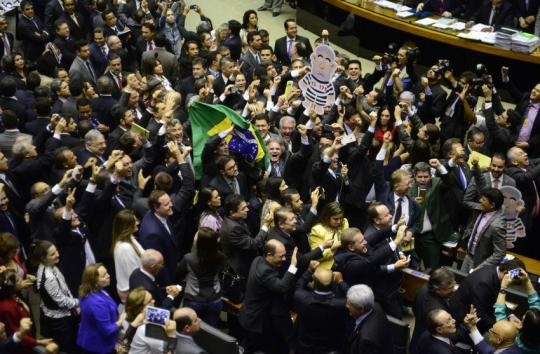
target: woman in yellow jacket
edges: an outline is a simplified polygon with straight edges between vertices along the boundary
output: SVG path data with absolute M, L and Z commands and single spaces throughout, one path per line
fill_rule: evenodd
M 340 238 L 343 231 L 349 227 L 348 220 L 344 216 L 344 212 L 341 206 L 336 202 L 331 202 L 324 206 L 320 215 L 319 222 L 312 227 L 309 239 L 309 243 L 312 250 L 317 247 L 326 240 L 333 239 L 334 243 L 330 249 L 325 249 L 322 258 L 319 259 L 320 264 L 319 266 L 327 269 L 331 269 L 334 263 L 333 253 L 340 245 Z

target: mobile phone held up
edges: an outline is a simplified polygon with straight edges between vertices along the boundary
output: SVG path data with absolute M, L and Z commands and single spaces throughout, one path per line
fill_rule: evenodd
M 193 4 L 189 6 L 190 10 L 196 10 L 197 9 L 197 5 Z

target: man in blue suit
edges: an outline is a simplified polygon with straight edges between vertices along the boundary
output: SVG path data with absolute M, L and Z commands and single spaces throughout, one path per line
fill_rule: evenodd
M 173 233 L 173 225 L 169 219 L 173 212 L 173 204 L 169 195 L 165 192 L 161 190 L 153 190 L 150 195 L 148 201 L 151 210 L 146 213 L 140 225 L 139 235 L 142 246 L 146 249 L 154 249 L 158 251 L 163 255 L 164 261 L 164 267 L 161 273 L 162 279 L 165 284 L 172 284 L 177 264 L 180 259 L 180 252 L 179 241 Z
M 515 324 L 508 320 L 497 321 L 488 332 L 487 340 L 482 336 L 477 328 L 477 324 L 479 320 L 474 307 L 471 307 L 471 311 L 465 317 L 464 322 L 470 331 L 469 335 L 474 344 L 476 351 L 480 354 L 491 354 L 495 353 L 504 354 L 518 354 L 522 351 L 515 345 L 515 340 L 518 330 Z

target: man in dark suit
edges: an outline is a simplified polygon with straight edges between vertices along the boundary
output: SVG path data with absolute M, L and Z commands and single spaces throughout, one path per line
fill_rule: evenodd
M 173 204 L 170 197 L 166 192 L 158 190 L 153 190 L 149 197 L 149 203 L 151 210 L 146 213 L 140 225 L 139 234 L 140 241 L 142 246 L 147 249 L 151 248 L 157 250 L 163 255 L 164 261 L 164 268 L 162 274 L 163 279 L 167 285 L 172 283 L 178 262 L 181 257 L 179 240 L 173 232 L 173 225 L 169 219 L 173 214 Z
M 324 199 L 321 201 L 324 205 L 335 201 L 340 202 L 346 194 L 350 185 L 348 177 L 348 166 L 340 163 L 338 151 L 333 147 L 326 147 L 323 151 L 321 160 L 313 165 L 312 170 L 313 183 L 315 187 L 321 187 L 324 192 Z
M 256 257 L 251 265 L 247 282 L 245 299 L 239 313 L 239 322 L 246 334 L 246 351 L 250 353 L 260 350 L 269 353 L 281 354 L 289 353 L 289 343 L 292 331 L 292 324 L 288 307 L 283 296 L 290 291 L 294 283 L 294 277 L 297 271 L 296 264 L 297 264 L 296 249 L 293 253 L 288 271 L 280 278 L 278 270 L 285 259 L 286 251 L 284 245 L 276 240 L 269 240 L 263 248 L 263 256 Z
M 72 63 L 76 56 L 76 45 L 74 40 L 70 36 L 70 31 L 69 26 L 66 20 L 62 19 L 59 19 L 54 22 L 55 34 L 55 38 L 54 43 L 58 48 L 61 53 L 62 57 L 62 62 L 68 69 Z M 51 3 L 55 2 L 57 0 L 51 0 Z
M 154 39 L 155 29 L 153 22 L 144 22 L 141 27 L 141 36 L 137 38 L 136 43 L 136 56 L 137 60 L 141 60 L 143 52 L 154 50 L 156 46 Z
M 490 265 L 496 265 L 504 258 L 506 251 L 506 224 L 502 207 L 504 201 L 504 197 L 498 189 L 492 188 L 486 188 L 480 192 L 480 211 L 473 213 L 470 219 L 470 223 L 464 233 L 464 239 L 467 240 L 467 253 L 461 267 L 461 271 L 466 272 L 484 267 Z
M 277 208 L 274 212 L 273 216 L 274 226 L 268 230 L 267 240 L 271 240 L 273 239 L 281 242 L 285 246 L 286 252 L 285 260 L 284 260 L 279 269 L 279 274 L 283 275 L 289 266 L 294 249 L 298 247 L 292 236 L 296 229 L 297 225 L 297 216 L 290 209 L 284 208 Z M 302 272 L 306 270 L 311 260 L 316 260 L 322 257 L 324 250 L 330 248 L 333 244 L 333 239 L 329 239 L 320 244 L 319 246 L 308 252 L 297 253 L 298 267 Z
M 119 100 L 123 90 L 128 73 L 124 72 L 122 66 L 122 61 L 120 57 L 115 53 L 110 53 L 108 60 L 108 65 L 107 70 L 104 76 L 108 77 L 112 83 L 112 88 L 111 95 L 114 100 Z
M 427 331 L 424 332 L 420 338 L 418 345 L 418 353 L 443 354 L 457 354 L 459 353 L 458 349 L 454 349 L 450 338 L 456 331 L 456 322 L 452 316 L 446 311 L 442 309 L 434 309 L 427 314 L 426 321 Z
M 438 268 L 431 272 L 428 284 L 423 286 L 416 295 L 413 305 L 413 311 L 415 319 L 414 330 L 410 344 L 410 350 L 411 354 L 421 354 L 418 348 L 418 342 L 421 336 L 427 329 L 427 325 L 426 320 L 429 313 L 434 310 L 439 309 L 445 310 L 446 312 L 451 313 L 449 302 L 449 298 L 453 295 L 456 289 L 456 283 L 452 272 L 445 268 Z
M 484 0 L 484 1 L 469 20 L 477 23 L 481 23 L 492 27 L 498 29 L 501 27 L 514 27 L 514 10 L 510 1 L 500 0 Z
M 3 183 L 4 187 L 3 189 L 14 211 L 17 211 L 22 220 L 22 211 L 25 210 L 25 201 L 22 194 L 18 190 L 15 185 L 14 181 L 14 177 L 9 169 L 8 160 L 3 153 L 0 152 L 0 182 Z
M 45 26 L 48 32 L 52 34 L 54 33 L 55 25 L 55 21 L 60 18 L 63 13 L 63 4 L 62 0 L 52 0 L 47 3 L 45 8 L 44 21 Z
M 424 264 L 425 269 L 431 270 L 440 267 L 440 262 L 442 245 L 451 239 L 451 235 L 456 231 L 451 223 L 443 197 L 445 191 L 450 184 L 448 172 L 444 166 L 436 159 L 431 159 L 429 164 L 422 162 L 418 162 L 414 167 L 414 182 L 409 190 L 408 195 L 420 204 L 420 211 L 419 216 L 420 224 L 419 232 L 415 235 L 415 250 Z M 438 171 L 438 175 L 433 177 L 431 174 L 431 166 Z
M 17 26 L 17 38 L 22 42 L 24 55 L 26 60 L 34 62 L 43 52 L 45 48 L 45 44 L 49 41 L 51 37 L 49 32 L 45 30 L 44 26 L 40 18 L 34 14 L 34 7 L 31 0 L 21 1 L 22 14 L 20 17 Z
M 471 170 L 473 178 L 467 188 L 464 197 L 464 204 L 469 208 L 475 210 L 480 210 L 481 206 L 478 202 L 479 192 L 486 188 L 494 188 L 499 190 L 503 186 L 508 186 L 515 187 L 516 184 L 513 178 L 504 173 L 505 172 L 506 158 L 505 156 L 497 153 L 492 156 L 490 167 L 490 171 L 482 173 L 478 164 L 478 160 L 473 157 L 472 162 L 473 166 Z
M 295 337 L 295 353 L 302 354 L 317 352 L 343 352 L 344 348 L 346 331 L 345 327 L 347 314 L 346 309 L 346 293 L 348 286 L 340 274 L 320 267 L 310 267 L 297 282 L 294 297 L 294 307 L 297 313 L 296 325 L 297 329 Z M 308 283 L 313 281 L 313 288 L 309 287 Z
M 76 53 L 77 55 L 72 64 L 69 70 L 70 79 L 70 83 L 78 87 L 83 87 L 84 83 L 87 82 L 96 87 L 97 74 L 90 60 L 90 51 L 88 42 L 84 40 L 79 40 L 76 45 Z
M 26 122 L 32 121 L 35 117 L 35 113 L 34 113 L 32 108 L 26 106 L 22 103 L 15 97 L 17 89 L 17 83 L 13 76 L 5 76 L 0 82 L 0 106 L 2 110 L 7 111 L 7 110 L 11 111 L 15 114 L 18 121 L 17 125 L 18 129 L 23 130 L 25 126 Z
M 164 286 L 157 281 L 156 278 L 164 266 L 164 260 L 162 255 L 159 251 L 152 249 L 146 249 L 141 256 L 142 267 L 137 269 L 132 272 L 129 278 L 129 289 L 132 290 L 138 287 L 142 287 L 152 294 L 153 299 L 155 300 L 156 306 L 166 309 L 172 309 L 175 298 L 179 295 L 180 291 L 177 285 Z
M 223 57 L 220 62 L 220 68 L 221 74 L 214 82 L 213 86 L 214 92 L 217 97 L 221 96 L 227 86 L 234 84 L 235 78 L 237 73 L 239 72 L 235 62 L 229 57 Z
M 107 160 L 107 156 L 105 155 L 106 149 L 106 144 L 104 136 L 96 129 L 92 129 L 85 134 L 84 138 L 85 144 L 84 148 L 79 148 L 76 152 L 78 164 L 85 165 L 89 158 L 94 158 L 97 160 L 98 164 L 104 164 Z
M 295 214 L 297 223 L 295 229 L 291 234 L 295 244 L 301 254 L 311 251 L 308 240 L 308 235 L 310 234 L 312 226 L 314 225 L 317 220 L 317 208 L 320 196 L 319 189 L 316 189 L 310 194 L 311 204 L 305 206 L 298 191 L 292 188 L 289 188 L 281 193 L 281 202 L 283 206 L 290 209 Z
M 6 16 L 0 15 L 0 56 L 3 57 L 11 54 L 13 50 L 14 38 L 13 34 L 6 31 L 8 26 L 8 25 Z
M 461 323 L 469 311 L 472 304 L 475 308 L 480 319 L 478 326 L 481 333 L 484 333 L 495 324 L 495 317 L 493 307 L 496 301 L 501 285 L 501 280 L 507 272 L 513 269 L 520 268 L 525 269 L 523 263 L 517 258 L 506 258 L 498 265 L 482 267 L 468 275 L 461 283 L 457 291 L 451 299 L 450 304 L 453 316 L 457 321 Z
M 204 350 L 191 338 L 200 330 L 200 325 L 202 321 L 194 310 L 187 307 L 177 309 L 173 314 L 172 318 L 176 323 L 176 349 L 174 350 L 174 354 L 209 354 Z
M 105 24 L 103 28 L 106 37 L 113 35 L 117 36 L 123 33 L 127 29 L 122 22 L 118 20 L 113 10 L 111 9 L 106 9 L 100 14 Z
M 236 162 L 231 156 L 222 156 L 217 159 L 216 163 L 220 173 L 209 182 L 209 186 L 210 186 L 218 190 L 222 199 L 226 199 L 231 194 L 237 194 L 246 197 L 248 193 L 248 189 L 246 176 L 241 172 L 238 171 L 238 167 Z
M 262 42 L 260 34 L 256 31 L 252 31 L 247 34 L 247 38 L 248 46 L 246 50 L 240 59 L 243 64 L 242 69 L 243 72 L 246 73 L 246 79 L 250 82 L 253 77 L 253 71 L 258 68 L 261 62 L 259 52 Z
M 36 107 L 35 105 L 37 115 L 35 119 L 25 124 L 25 131 L 34 137 L 36 137 L 41 133 L 46 130 L 46 128 L 50 123 L 51 108 L 50 97 L 37 97 L 36 100 Z
M 308 38 L 297 35 L 297 25 L 295 19 L 287 19 L 284 24 L 284 27 L 287 35 L 276 40 L 274 47 L 275 54 L 279 62 L 283 65 L 291 67 L 291 53 L 293 46 L 295 42 L 301 42 L 305 44 L 306 48 L 306 56 L 309 57 L 313 51 L 310 43 Z
M 348 336 L 347 347 L 347 354 L 390 354 L 394 353 L 393 342 L 389 335 L 391 332 L 389 323 L 383 310 L 374 300 L 374 296 L 372 290 L 366 285 L 361 284 L 350 287 L 347 293 L 347 303 L 346 305 L 350 315 L 354 319 L 353 332 Z
M 112 96 L 113 84 L 111 79 L 107 76 L 102 76 L 97 79 L 97 92 L 99 97 L 91 100 L 92 109 L 94 113 L 94 116 L 100 123 L 109 127 L 110 131 L 114 130 L 117 126 L 117 122 L 114 122 L 112 118 L 112 112 L 113 108 L 118 102 Z
M 101 28 L 95 28 L 93 32 L 93 40 L 90 44 L 90 60 L 94 67 L 96 76 L 99 77 L 104 74 L 108 64 L 109 47 L 108 47 L 104 33 L 104 30 Z
M 62 0 L 63 2 L 64 10 L 60 18 L 64 19 L 67 23 L 70 30 L 70 34 L 75 41 L 82 40 L 87 40 L 89 37 L 89 29 L 84 18 L 80 13 L 76 12 L 75 5 L 75 0 Z

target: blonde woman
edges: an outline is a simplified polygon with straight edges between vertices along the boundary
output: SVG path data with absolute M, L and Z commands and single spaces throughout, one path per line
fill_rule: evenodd
M 134 236 L 137 229 L 138 222 L 132 210 L 125 209 L 116 214 L 113 221 L 112 238 L 112 245 L 117 283 L 116 286 L 120 298 L 124 303 L 129 291 L 129 277 L 133 270 L 140 268 L 141 264 L 141 256 L 144 249 L 139 243 Z
M 322 258 L 319 260 L 320 266 L 326 269 L 331 269 L 334 263 L 333 253 L 340 245 L 340 238 L 343 231 L 349 227 L 348 220 L 344 216 L 344 211 L 338 202 L 332 202 L 325 205 L 322 209 L 318 223 L 312 227 L 309 239 L 310 248 L 313 249 L 320 246 L 325 241 L 332 238 L 334 241 L 332 248 L 324 250 Z

